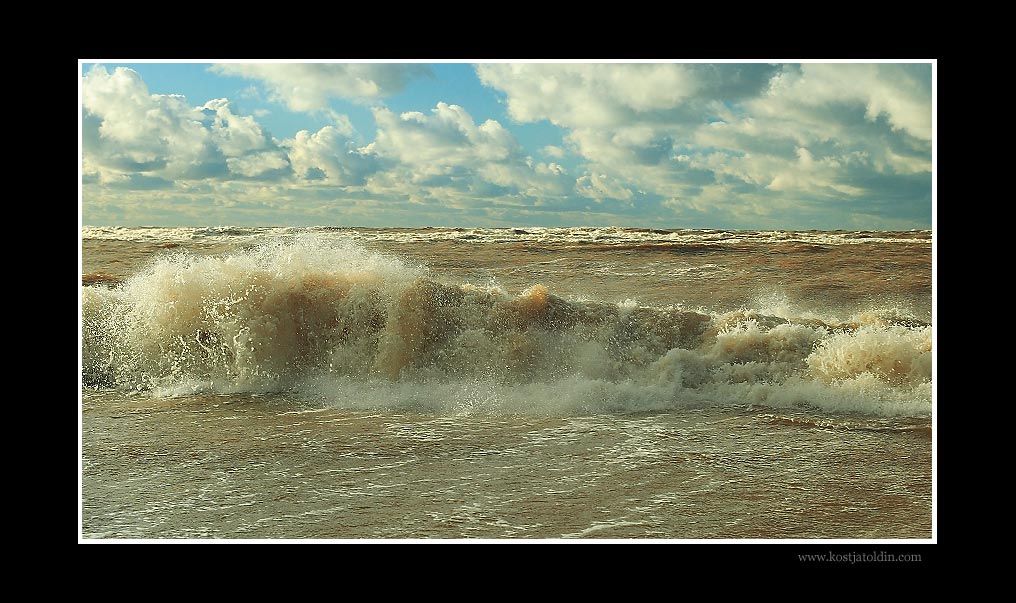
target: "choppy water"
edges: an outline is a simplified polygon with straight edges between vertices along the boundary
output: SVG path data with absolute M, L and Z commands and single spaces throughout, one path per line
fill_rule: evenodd
M 84 537 L 159 538 L 926 538 L 931 536 L 933 341 L 930 233 L 683 231 L 612 229 L 96 229 L 84 229 L 82 293 L 82 528 Z

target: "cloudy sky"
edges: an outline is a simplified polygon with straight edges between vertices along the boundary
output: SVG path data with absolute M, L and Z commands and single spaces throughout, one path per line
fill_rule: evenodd
M 84 225 L 597 226 L 799 229 L 924 229 L 932 226 L 933 64 L 801 64 L 735 63 L 560 64 L 230 63 L 226 64 L 81 62 L 81 212 Z

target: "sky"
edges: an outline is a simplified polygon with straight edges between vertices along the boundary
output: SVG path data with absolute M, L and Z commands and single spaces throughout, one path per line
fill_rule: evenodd
M 415 227 L 608 226 L 680 228 L 903 230 L 933 227 L 934 63 L 436 63 L 201 63 L 80 61 L 80 219 L 85 226 L 350 226 Z

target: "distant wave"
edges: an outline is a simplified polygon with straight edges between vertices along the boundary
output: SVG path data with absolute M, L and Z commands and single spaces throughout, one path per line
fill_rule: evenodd
M 82 237 L 86 239 L 173 242 L 218 241 L 245 238 L 263 241 L 310 232 L 342 239 L 411 242 L 453 241 L 479 244 L 492 243 L 547 244 L 558 246 L 585 246 L 594 245 L 619 248 L 679 248 L 709 250 L 711 246 L 749 245 L 783 243 L 799 243 L 813 246 L 887 243 L 930 245 L 932 240 L 931 231 L 880 232 L 876 231 L 758 231 L 683 229 L 672 230 L 610 227 L 581 227 L 559 228 L 536 227 L 516 228 L 343 228 L 235 227 L 226 226 L 193 228 L 131 227 L 87 227 L 82 229 Z
M 932 325 L 911 318 L 883 313 L 860 314 L 845 321 L 812 317 L 775 316 L 749 310 L 716 314 L 672 308 L 566 300 L 539 283 L 516 295 L 501 289 L 443 282 L 439 276 L 339 238 L 297 236 L 285 241 L 273 241 L 223 257 L 198 257 L 174 250 L 122 283 L 97 273 L 83 287 L 83 382 L 88 387 L 144 390 L 167 396 L 198 392 L 297 391 L 332 404 L 358 408 L 424 407 L 432 410 L 539 413 L 624 412 L 668 409 L 694 405 L 749 404 L 778 407 L 807 406 L 826 410 L 886 415 L 926 415 L 932 411 Z

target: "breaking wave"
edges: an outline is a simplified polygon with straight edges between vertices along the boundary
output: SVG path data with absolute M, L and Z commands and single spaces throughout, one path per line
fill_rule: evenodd
M 294 391 L 332 404 L 355 408 L 419 408 L 447 412 L 469 411 L 539 413 L 635 412 L 705 405 L 752 404 L 779 408 L 805 406 L 833 411 L 888 415 L 927 415 L 932 407 L 932 324 L 884 313 L 862 314 L 843 321 L 748 311 L 725 313 L 563 299 L 540 283 L 514 295 L 500 288 L 444 282 L 427 270 L 343 241 L 299 237 L 287 242 L 271 242 L 223 257 L 198 257 L 179 251 L 162 257 L 121 284 L 98 275 L 82 290 L 82 376 L 85 386 L 148 391 L 163 396 L 199 393 Z

